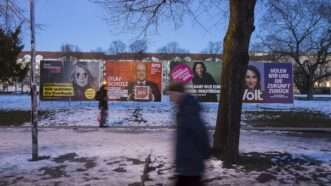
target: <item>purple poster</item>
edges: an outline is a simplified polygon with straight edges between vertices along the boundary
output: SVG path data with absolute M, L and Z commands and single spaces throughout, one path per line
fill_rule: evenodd
M 293 103 L 293 93 L 292 72 L 292 64 L 284 64 L 272 63 L 270 64 L 266 63 L 264 68 L 265 84 L 266 90 L 264 93 L 264 97 L 265 101 L 263 102 L 272 103 Z
M 243 102 L 260 103 L 293 103 L 293 94 L 292 71 L 292 64 L 288 63 L 260 63 L 252 62 L 248 65 L 245 77 L 245 88 L 243 96 Z

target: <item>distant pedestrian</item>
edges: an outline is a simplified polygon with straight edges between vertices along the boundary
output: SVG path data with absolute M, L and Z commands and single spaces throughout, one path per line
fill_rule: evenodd
M 203 186 L 201 179 L 204 171 L 204 160 L 208 159 L 210 154 L 210 147 L 208 135 L 206 127 L 200 116 L 200 112 L 201 108 L 199 102 L 192 95 L 185 93 L 185 89 L 183 85 L 178 83 L 171 83 L 168 88 L 168 92 L 171 100 L 177 105 L 176 122 L 176 138 L 175 153 L 176 175 L 177 179 L 176 182 L 176 186 Z
M 108 114 L 108 92 L 106 83 L 104 82 L 102 86 L 100 88 L 96 95 L 96 100 L 100 101 L 99 102 L 99 106 L 98 106 L 100 111 L 99 124 L 100 127 L 106 127 L 106 125 Z

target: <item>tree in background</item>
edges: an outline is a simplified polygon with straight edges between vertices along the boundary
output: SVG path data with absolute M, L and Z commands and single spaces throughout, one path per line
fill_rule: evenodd
M 24 13 L 17 0 L 1 0 L 0 3 L 0 25 L 5 31 L 14 30 L 20 25 L 25 22 L 28 22 L 28 20 L 25 16 Z
M 157 51 L 158 53 L 171 54 L 178 53 L 176 54 L 181 53 L 189 53 L 189 50 L 188 50 L 181 48 L 177 42 L 170 42 L 168 43 L 164 46 L 158 49 Z
M 61 46 L 61 51 L 63 55 L 64 61 L 71 61 L 79 59 L 81 56 L 80 48 L 76 45 L 66 43 Z
M 17 64 L 14 69 L 13 74 L 13 79 L 15 82 L 15 91 L 17 91 L 17 83 L 20 83 L 21 85 L 21 92 L 23 93 L 24 82 L 28 74 L 30 68 L 29 67 L 28 63 L 26 63 L 20 62 L 22 63 L 17 63 Z
M 14 31 L 6 31 L 0 27 L 0 81 L 4 84 L 11 84 L 15 82 L 16 81 L 22 82 L 24 79 L 28 71 L 28 66 L 21 63 L 17 63 L 17 61 L 18 57 L 22 50 L 24 46 L 21 43 L 20 36 L 21 32 L 21 28 L 17 27 Z
M 294 81 L 296 86 L 302 94 L 307 94 L 308 100 L 313 98 L 314 83 L 319 81 L 331 75 L 331 71 L 327 70 L 327 66 L 331 62 L 330 58 L 331 50 L 331 13 L 330 13 L 331 1 L 325 0 L 276 0 L 274 1 L 270 1 L 266 4 L 268 8 L 263 19 L 263 25 L 267 26 L 266 33 L 262 41 L 263 46 L 265 46 L 267 50 L 273 53 L 281 59 L 284 57 L 288 58 L 295 62 L 294 69 Z
M 108 50 L 110 54 L 117 54 L 126 52 L 127 45 L 126 47 L 126 45 L 123 41 L 119 40 L 114 40 L 116 41 L 112 41 Z
M 61 51 L 64 52 L 80 52 L 80 48 L 76 45 L 72 44 L 65 43 L 67 44 L 63 44 L 61 47 Z
M 331 23 L 331 3 L 327 2 L 326 3 L 324 2 L 320 4 L 321 6 L 320 5 L 318 12 L 319 10 L 320 15 L 330 23 Z
M 218 4 L 228 2 L 229 12 L 229 20 L 228 29 L 223 43 L 224 65 L 222 71 L 222 79 L 221 84 L 222 88 L 220 106 L 218 110 L 218 114 L 216 128 L 214 138 L 214 143 L 215 155 L 219 158 L 224 160 L 224 166 L 229 167 L 238 161 L 239 153 L 239 142 L 242 98 L 244 87 L 244 77 L 249 59 L 248 53 L 251 35 L 254 30 L 254 13 L 256 0 L 236 0 L 222 1 L 206 0 L 202 1 L 198 0 L 183 0 L 179 1 L 171 0 L 119 0 L 115 1 L 111 0 L 94 0 L 99 3 L 108 11 L 109 19 L 112 20 L 114 25 L 123 25 L 125 29 L 140 28 L 147 33 L 148 29 L 153 25 L 157 28 L 158 23 L 168 20 L 174 21 L 175 25 L 179 25 L 185 16 L 190 15 L 195 21 L 197 17 L 194 13 L 196 12 L 193 7 L 204 7 L 203 4 L 209 4 L 209 13 L 211 8 L 221 9 Z
M 146 52 L 148 48 L 147 41 L 144 39 L 138 39 L 140 40 L 136 40 L 132 42 L 129 46 L 129 48 L 130 52 L 135 53 L 144 53 Z
M 91 52 L 104 53 L 105 53 L 105 50 L 101 47 L 97 47 L 96 49 L 92 50 L 91 51 Z
M 222 46 L 221 42 L 214 42 L 210 41 L 208 44 L 208 46 L 202 51 L 203 53 L 212 54 L 221 54 L 222 50 Z

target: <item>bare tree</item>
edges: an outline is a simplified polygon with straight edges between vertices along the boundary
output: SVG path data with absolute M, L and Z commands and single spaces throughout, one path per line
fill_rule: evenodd
M 321 3 L 318 11 L 323 18 L 327 19 L 328 22 L 331 23 L 331 4 L 329 3 L 322 3 L 322 5 Z
M 295 62 L 295 79 L 295 83 L 300 92 L 307 94 L 308 99 L 312 99 L 313 95 L 314 83 L 331 75 L 331 71 L 323 70 L 331 62 L 329 57 L 331 50 L 331 30 L 330 13 L 326 11 L 327 7 L 331 8 L 331 2 L 326 0 L 277 0 L 268 2 L 268 9 L 264 18 L 263 24 L 268 26 L 267 32 L 268 32 L 262 42 L 265 47 L 280 58 L 285 57 Z
M 104 49 L 101 47 L 100 47 L 95 48 L 97 49 L 91 50 L 91 52 L 104 53 Z
M 81 53 L 79 47 L 76 45 L 66 43 L 61 46 L 61 51 L 63 55 L 62 56 L 66 62 L 69 61 L 67 62 L 79 59 L 81 57 Z
M 140 40 L 136 40 L 132 42 L 129 46 L 130 52 L 135 53 L 144 53 L 146 52 L 148 47 L 147 42 L 146 40 L 142 39 Z
M 212 54 L 221 54 L 222 50 L 222 46 L 221 42 L 214 42 L 210 41 L 208 44 L 208 46 L 202 51 L 203 53 Z
M 176 24 L 180 23 L 185 15 L 192 16 L 195 21 L 197 17 L 191 7 L 203 7 L 199 4 L 210 4 L 210 7 L 218 9 L 221 2 L 228 2 L 230 15 L 229 18 L 228 30 L 224 39 L 224 65 L 222 73 L 222 79 L 221 83 L 222 89 L 221 94 L 221 98 L 214 138 L 214 147 L 216 156 L 224 160 L 224 164 L 227 168 L 237 161 L 239 154 L 239 143 L 241 110 L 244 80 L 244 76 L 247 66 L 249 58 L 248 51 L 251 35 L 254 30 L 254 12 L 256 0 L 228 0 L 230 1 L 200 0 L 98 0 L 97 2 L 101 4 L 109 11 L 109 18 L 119 24 L 124 23 L 125 28 L 130 29 L 132 25 L 135 28 L 142 28 L 146 33 L 149 27 L 154 25 L 157 29 L 157 25 L 165 20 L 172 20 Z
M 125 52 L 127 47 L 125 43 L 123 41 L 119 40 L 114 40 L 116 41 L 112 41 L 108 50 L 110 54 L 114 54 L 123 53 Z
M 61 47 L 61 51 L 64 52 L 79 52 L 80 50 L 78 46 L 73 44 L 71 44 L 66 43 L 65 45 L 64 43 Z
M 0 27 L 2 27 L 7 31 L 13 29 L 15 29 L 19 26 L 24 22 L 28 22 L 28 18 L 24 15 L 24 12 L 22 8 L 20 7 L 18 2 L 16 1 L 18 0 L 4 0 L 0 1 Z
M 230 167 L 232 163 L 237 162 L 239 158 L 239 148 L 240 126 L 241 117 L 242 97 L 244 89 L 244 75 L 246 71 L 249 59 L 249 53 L 248 55 L 250 40 L 251 36 L 255 28 L 254 23 L 254 13 L 256 0 L 248 0 L 244 1 L 238 0 L 229 0 L 230 18 L 227 32 L 224 39 L 223 50 L 223 68 L 221 80 L 221 98 L 218 111 L 217 123 L 214 138 L 214 147 L 216 154 L 224 160 L 224 167 Z
M 189 53 L 189 51 L 185 49 L 181 48 L 177 42 L 169 42 L 169 43 L 162 47 L 157 50 L 157 52 L 162 53 L 168 54 L 181 53 Z

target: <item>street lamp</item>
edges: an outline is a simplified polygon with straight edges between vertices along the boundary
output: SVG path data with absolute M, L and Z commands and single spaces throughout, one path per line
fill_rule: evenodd
M 34 0 L 30 0 L 29 2 L 30 6 L 30 22 L 31 42 L 31 67 L 30 71 L 31 71 L 30 81 L 30 85 L 31 89 L 30 88 L 31 100 L 31 113 L 32 133 L 32 161 L 36 161 L 39 159 L 38 154 L 38 125 L 37 121 L 38 117 L 37 98 L 37 87 L 35 77 L 35 25 L 34 4 Z

